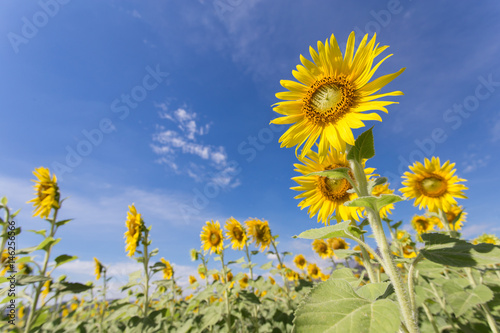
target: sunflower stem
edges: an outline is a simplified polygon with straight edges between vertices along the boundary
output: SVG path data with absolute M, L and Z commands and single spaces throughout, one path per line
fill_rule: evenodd
M 143 262 L 145 274 L 145 287 L 144 285 L 145 290 L 144 294 L 145 300 L 143 312 L 144 316 L 144 321 L 145 321 L 148 314 L 149 296 L 149 274 L 148 267 L 149 263 L 148 242 L 148 236 L 149 232 L 147 228 L 144 227 L 145 231 L 144 230 L 145 233 L 143 241 Z
M 439 218 L 440 218 L 443 225 L 443 227 L 448 234 L 452 237 L 457 238 L 458 236 L 457 232 L 451 229 L 449 224 L 448 219 L 445 212 L 441 209 L 439 209 L 438 212 Z
M 227 271 L 226 265 L 224 263 L 224 249 L 222 249 L 220 254 L 221 262 L 223 270 L 223 274 L 225 286 L 226 287 L 224 291 L 225 302 L 227 319 L 226 318 L 226 323 L 228 330 L 228 332 L 231 332 L 232 323 L 231 322 L 231 310 L 229 302 L 229 298 L 227 284 L 228 284 Z
M 432 325 L 433 328 L 435 333 L 440 333 L 440 332 L 438 328 L 435 319 L 427 305 L 426 306 L 425 301 L 422 305 L 422 306 L 427 317 Z
M 290 301 L 291 301 L 289 289 L 286 277 L 284 273 L 283 274 L 284 269 L 284 265 L 283 264 L 276 246 L 274 237 L 271 236 L 271 242 L 275 251 L 280 267 L 280 274 L 282 277 L 285 289 L 289 304 L 289 306 L 291 306 Z
M 253 272 L 251 258 L 248 248 L 248 242 L 245 242 L 245 249 L 248 262 L 250 275 L 251 280 L 253 281 Z

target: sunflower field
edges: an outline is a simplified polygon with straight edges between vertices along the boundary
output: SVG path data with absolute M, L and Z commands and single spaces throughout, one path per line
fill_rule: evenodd
M 114 299 L 108 296 L 110 278 L 107 266 L 95 257 L 95 281 L 86 283 L 69 280 L 66 275 L 57 275 L 58 268 L 76 259 L 74 254 L 53 255 L 60 228 L 71 228 L 71 220 L 60 220 L 58 214 L 65 207 L 65 199 L 59 188 L 57 176 L 45 167 L 35 168 L 33 215 L 43 220 L 40 230 L 24 230 L 22 221 L 15 226 L 12 222 L 18 213 L 12 210 L 6 197 L 1 198 L 1 298 L 2 313 L 1 330 L 5 332 L 285 332 L 377 333 L 458 332 L 500 332 L 500 241 L 495 235 L 486 233 L 473 240 L 466 239 L 460 234 L 468 213 L 457 200 L 467 200 L 465 180 L 456 175 L 455 163 L 434 157 L 409 165 L 403 177 L 401 195 L 396 194 L 386 178 L 377 175 L 377 169 L 368 166 L 375 153 L 375 139 L 371 128 L 354 137 L 353 130 L 365 127 L 365 121 L 382 120 L 377 111 L 387 112 L 395 97 L 403 95 L 401 90 L 380 94 L 379 90 L 402 74 L 405 69 L 374 78 L 377 69 L 390 56 L 375 60 L 387 48 L 366 35 L 356 47 L 353 31 L 343 53 L 334 35 L 310 50 L 311 61 L 301 56 L 301 62 L 292 73 L 297 81 L 281 80 L 284 91 L 276 94 L 279 101 L 272 108 L 280 116 L 270 121 L 274 124 L 289 126 L 279 140 L 282 147 L 296 148 L 295 180 L 299 207 L 324 226 L 303 231 L 294 237 L 309 240 L 310 246 L 324 262 L 308 262 L 303 254 L 294 254 L 281 247 L 278 236 L 272 232 L 273 223 L 261 218 L 249 218 L 243 222 L 231 217 L 226 221 L 206 221 L 200 231 L 200 248 L 191 250 L 190 257 L 198 266 L 198 274 L 189 276 L 189 286 L 180 287 L 173 264 L 165 258 L 158 259 L 153 227 L 132 203 L 129 207 L 124 227 L 125 255 L 143 267 L 129 276 L 129 282 L 120 287 L 124 298 Z M 394 222 L 390 217 L 398 202 L 408 200 L 424 212 L 405 221 Z M 16 249 L 12 245 L 17 236 L 30 231 L 40 236 L 40 242 L 28 248 Z M 262 273 L 256 274 L 256 258 L 269 255 L 273 260 L 258 267 Z M 240 260 L 227 260 L 229 251 L 240 253 Z M 287 258 L 293 261 L 293 266 L 284 264 Z

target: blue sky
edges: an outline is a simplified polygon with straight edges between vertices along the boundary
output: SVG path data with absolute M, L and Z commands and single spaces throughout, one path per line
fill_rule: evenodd
M 382 114 L 383 123 L 369 123 L 374 129 L 377 156 L 367 164 L 389 178 L 394 188 L 400 188 L 400 177 L 410 163 L 433 155 L 456 163 L 457 174 L 467 180 L 469 200 L 461 201 L 468 213 L 464 234 L 470 238 L 486 231 L 499 233 L 497 194 L 500 135 L 500 43 L 500 6 L 497 1 L 483 1 L 479 7 L 452 1 L 427 2 L 419 1 L 262 1 L 258 0 L 140 1 L 88 1 L 48 0 L 28 3 L 9 0 L 0 4 L 0 57 L 1 67 L 0 196 L 8 196 L 11 209 L 23 209 L 16 220 L 23 229 L 43 229 L 45 221 L 31 217 L 32 172 L 37 166 L 49 167 L 59 177 L 62 196 L 68 197 L 59 216 L 76 219 L 59 230 L 62 241 L 55 247 L 55 254 L 79 255 L 79 261 L 59 270 L 82 282 L 92 279 L 94 255 L 109 267 L 117 282 L 135 267 L 132 260 L 125 257 L 123 236 L 127 205 L 134 203 L 148 225 L 152 225 L 153 246 L 160 248 L 159 255 L 174 263 L 179 277 L 193 273 L 196 266 L 189 258 L 189 250 L 200 246 L 199 234 L 206 220 L 224 221 L 232 215 L 242 222 L 250 216 L 268 220 L 274 234 L 280 234 L 280 248 L 318 261 L 307 241 L 293 240 L 291 236 L 320 225 L 297 207 L 293 180 L 294 149 L 280 149 L 278 139 L 288 126 L 270 126 L 268 122 L 277 116 L 270 106 L 277 101 L 275 93 L 283 90 L 278 81 L 290 78 L 301 54 L 309 58 L 308 47 L 335 34 L 343 50 L 349 33 L 354 30 L 358 37 L 376 32 L 379 43 L 391 46 L 384 54 L 395 54 L 378 69 L 378 76 L 406 67 L 406 71 L 386 87 L 384 91 L 402 90 L 406 95 L 394 98 L 401 104 L 389 106 L 389 114 Z M 398 203 L 393 219 L 407 221 L 419 211 L 409 202 Z M 35 245 L 38 236 L 24 232 L 18 241 L 21 247 Z M 256 260 L 263 263 L 269 260 L 262 255 Z

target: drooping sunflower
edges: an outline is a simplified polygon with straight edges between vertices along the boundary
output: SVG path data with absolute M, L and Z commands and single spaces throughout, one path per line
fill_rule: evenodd
M 168 280 L 172 278 L 174 272 L 171 263 L 163 258 L 160 259 L 160 260 L 165 266 L 163 269 L 163 279 L 167 279 Z
M 387 184 L 378 185 L 373 188 L 372 193 L 373 196 L 379 196 L 382 194 L 393 194 L 394 190 L 390 189 L 389 188 L 390 183 L 385 183 Z M 392 214 L 392 210 L 394 209 L 394 204 L 392 203 L 390 204 L 385 206 L 380 210 L 380 214 L 381 218 L 387 218 L 389 214 Z
M 450 210 L 452 206 L 457 204 L 456 198 L 467 198 L 462 191 L 469 189 L 464 185 L 458 183 L 466 180 L 454 175 L 456 169 L 452 168 L 456 165 L 447 161 L 441 166 L 439 157 L 432 157 L 433 160 L 425 159 L 424 164 L 417 162 L 412 166 L 408 166 L 412 172 L 405 172 L 402 183 L 405 187 L 400 190 L 406 198 L 415 198 L 414 206 L 419 206 L 419 209 L 426 208 L 430 211 L 442 210 L 446 212 Z
M 308 264 L 308 268 L 307 268 L 309 276 L 313 279 L 317 279 L 320 278 L 321 271 L 319 267 L 314 263 L 310 264 Z
M 35 191 L 35 198 L 26 203 L 33 203 L 34 208 L 33 217 L 38 216 L 44 219 L 48 217 L 52 208 L 58 209 L 60 206 L 59 202 L 60 196 L 59 189 L 56 176 L 53 174 L 51 178 L 49 169 L 42 167 L 34 169 L 36 170 L 32 173 L 36 176 L 37 180 L 31 180 L 37 183 L 33 186 Z
M 412 218 L 411 223 L 412 226 L 418 234 L 426 233 L 431 231 L 434 230 L 434 223 L 428 218 L 429 217 L 416 215 Z
M 260 251 L 264 252 L 270 245 L 272 240 L 272 236 L 270 228 L 267 221 L 263 221 L 256 218 L 251 218 L 245 222 L 248 234 L 257 247 L 261 246 L 260 247 Z
M 279 124 L 292 124 L 279 140 L 282 147 L 302 146 L 301 157 L 305 156 L 313 145 L 319 140 L 319 154 L 322 161 L 327 154 L 329 145 L 340 151 L 344 151 L 347 143 L 353 146 L 354 138 L 351 129 L 364 127 L 364 120 L 374 120 L 383 121 L 377 113 L 364 113 L 368 111 L 377 110 L 387 112 L 386 106 L 397 102 L 375 100 L 381 97 L 403 95 L 399 90 L 382 94 L 374 94 L 404 71 L 403 69 L 368 82 L 378 68 L 390 55 L 381 60 L 372 68 L 375 58 L 383 52 L 388 46 L 379 47 L 375 40 L 375 34 L 369 42 L 366 34 L 355 52 L 355 35 L 353 31 L 348 38 L 345 54 L 343 55 L 333 34 L 325 43 L 318 42 L 318 51 L 310 47 L 312 62 L 300 55 L 302 65 L 297 65 L 297 71 L 292 71 L 293 76 L 300 82 L 281 80 L 281 85 L 289 91 L 277 93 L 276 97 L 284 101 L 275 104 L 274 111 L 285 116 L 275 119 L 270 123 Z
M 445 212 L 448 223 L 449 226 L 451 230 L 458 231 L 456 230 L 461 230 L 463 224 L 466 220 L 467 213 L 464 210 L 462 206 L 454 205 L 453 204 L 449 210 Z M 440 218 L 436 217 L 434 217 L 435 224 L 437 225 L 439 229 L 444 230 L 444 226 Z M 457 219 L 453 225 L 453 221 L 459 216 L 460 213 L 460 217 Z
M 232 245 L 232 248 L 235 249 L 242 250 L 245 246 L 247 240 L 247 236 L 244 228 L 241 223 L 232 217 L 230 217 L 226 222 L 225 227 L 227 231 L 226 234 Z
M 304 269 L 307 263 L 306 259 L 305 258 L 302 254 L 298 254 L 300 255 L 295 256 L 294 260 L 294 264 L 295 264 L 297 268 L 302 269 Z
M 496 235 L 492 234 L 487 234 L 485 233 L 474 239 L 472 243 L 475 244 L 486 243 L 496 245 L 500 245 L 500 240 Z
M 220 254 L 223 249 L 223 240 L 224 240 L 222 231 L 219 223 L 217 220 L 214 224 L 213 220 L 211 221 L 207 221 L 205 226 L 203 226 L 201 236 L 200 234 L 203 249 L 206 252 L 210 250 L 210 253 L 216 252 L 214 253 Z
M 95 270 L 96 280 L 99 280 L 103 271 L 104 267 L 100 261 L 95 257 L 94 258 L 95 266 Z
M 124 238 L 126 239 L 126 247 L 125 251 L 128 251 L 128 256 L 130 257 L 134 255 L 138 244 L 140 242 L 142 233 L 143 222 L 141 218 L 141 214 L 138 214 L 134 204 L 132 204 L 129 208 L 127 215 L 126 224 L 127 230 L 124 234 Z
M 357 198 L 357 194 L 347 192 L 353 188 L 350 183 L 345 179 L 332 179 L 315 175 L 309 176 L 305 176 L 311 173 L 343 167 L 350 168 L 345 153 L 340 153 L 333 149 L 330 149 L 328 154 L 324 160 L 320 162 L 319 156 L 315 151 L 310 151 L 305 158 L 301 159 L 302 164 L 294 164 L 296 171 L 303 175 L 291 178 L 300 185 L 290 189 L 303 192 L 295 197 L 295 199 L 304 198 L 298 205 L 301 209 L 309 207 L 308 212 L 311 218 L 317 213 L 317 222 L 321 221 L 326 225 L 330 223 L 330 216 L 335 217 L 337 221 L 354 219 L 358 221 L 363 212 L 362 208 L 356 207 L 346 207 L 343 203 Z M 370 168 L 365 168 L 365 173 L 368 179 L 370 175 L 376 169 Z M 355 179 L 351 171 L 351 178 Z
M 332 256 L 333 255 L 333 251 L 323 239 L 315 239 L 312 243 L 312 249 L 322 258 L 328 258 Z

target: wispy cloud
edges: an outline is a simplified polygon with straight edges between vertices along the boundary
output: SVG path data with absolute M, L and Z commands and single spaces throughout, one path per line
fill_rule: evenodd
M 463 164 L 463 173 L 469 173 L 474 171 L 478 169 L 479 168 L 486 167 L 491 157 L 490 155 L 481 156 L 475 153 L 469 153 L 465 155 L 465 161 L 461 164 Z

